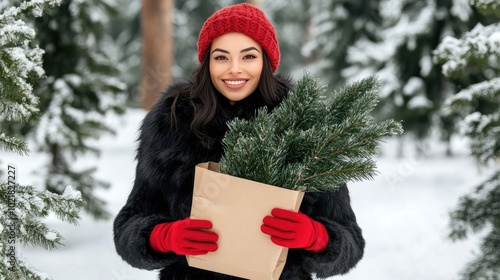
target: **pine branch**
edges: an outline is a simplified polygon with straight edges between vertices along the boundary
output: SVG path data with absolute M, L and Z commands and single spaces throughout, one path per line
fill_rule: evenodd
M 498 66 L 493 65 L 497 59 L 489 59 L 493 57 L 500 55 L 496 35 L 500 27 L 500 23 L 494 23 L 485 27 L 479 23 L 470 31 L 465 33 L 461 38 L 445 37 L 434 52 L 434 63 L 443 64 L 443 74 L 449 77 L 458 77 L 471 74 L 465 70 L 473 66 L 480 70 L 490 67 L 494 69 Z
M 268 114 L 266 110 L 259 110 L 256 117 L 251 120 L 235 120 L 229 124 L 229 130 L 223 140 L 225 153 L 220 162 L 221 172 L 232 175 L 264 183 L 297 190 L 318 191 L 336 189 L 339 184 L 349 181 L 356 181 L 370 179 L 375 175 L 375 164 L 372 158 L 375 154 L 378 142 L 384 137 L 390 137 L 402 133 L 401 124 L 391 120 L 375 123 L 370 114 L 378 101 L 379 84 L 376 78 L 372 77 L 350 85 L 334 93 L 334 97 L 328 101 L 323 95 L 326 88 L 318 85 L 318 81 L 307 73 L 298 82 L 295 92 L 291 93 L 281 104 Z
M 49 169 L 48 178 L 45 183 L 46 183 L 47 194 L 64 194 L 64 190 L 60 190 L 59 186 L 64 186 L 68 185 L 75 186 L 75 189 L 79 192 L 84 202 L 82 205 L 84 210 L 96 220 L 100 219 L 105 220 L 110 217 L 110 213 L 105 208 L 106 202 L 93 193 L 96 187 L 107 189 L 111 186 L 108 183 L 94 179 L 93 174 L 97 168 L 90 168 L 79 171 L 71 169 L 69 165 L 64 164 L 58 169 Z M 75 220 L 69 216 L 64 216 L 63 219 L 70 222 Z M 79 217 L 74 215 L 75 218 Z
M 47 191 L 40 192 L 31 186 L 15 185 L 15 192 L 7 191 L 12 189 L 12 184 L 2 183 L 0 190 L 0 205 L 8 205 L 9 201 L 16 201 L 16 212 L 11 214 L 15 214 L 15 220 L 18 224 L 17 232 L 16 236 L 24 243 L 32 245 L 40 245 L 48 249 L 52 249 L 61 245 L 61 236 L 56 232 L 51 231 L 38 219 L 47 217 L 50 213 L 54 213 L 60 220 L 74 224 L 77 224 L 79 217 L 79 211 L 83 205 L 83 201 L 79 192 L 73 191 L 71 187 L 67 187 L 65 191 L 62 195 L 55 194 Z M 2 219 L 7 219 L 3 216 Z
M 83 203 L 80 194 L 67 187 L 63 195 L 58 195 L 47 192 L 39 192 L 31 186 L 24 186 L 15 184 L 9 182 L 0 184 L 0 210 L 3 214 L 0 218 L 0 257 L 0 278 L 5 279 L 51 279 L 48 275 L 39 272 L 25 264 L 23 260 L 17 258 L 14 263 L 9 263 L 8 254 L 7 250 L 14 245 L 6 243 L 14 236 L 16 242 L 19 241 L 27 245 L 37 246 L 41 246 L 47 249 L 53 249 L 62 245 L 62 236 L 57 232 L 49 229 L 40 219 L 47 217 L 50 213 L 54 213 L 62 220 L 76 224 L 79 217 L 79 211 Z M 15 208 L 10 207 L 15 204 Z
M 45 0 L 43 1 L 25 1 L 21 3 L 19 7 L 12 7 L 8 9 L 2 14 L 0 16 L 0 22 L 17 20 L 15 19 L 19 18 L 21 14 L 22 15 L 30 17 L 39 17 L 42 15 L 44 8 L 59 6 L 62 0 Z
M 20 226 L 20 231 L 23 233 L 19 239 L 22 242 L 26 245 L 33 246 L 41 246 L 47 250 L 51 250 L 57 248 L 62 245 L 61 241 L 62 237 L 59 233 L 55 232 L 51 232 L 47 226 L 35 218 L 35 219 L 29 217 L 24 219 L 23 225 Z M 55 237 L 47 238 L 52 235 Z
M 450 214 L 451 218 L 450 223 L 451 230 L 449 236 L 453 241 L 466 239 L 470 233 L 477 233 L 487 228 L 487 233 L 481 243 L 481 253 L 471 262 L 467 266 L 462 275 L 464 279 L 496 279 L 490 277 L 493 275 L 499 275 L 500 261 L 500 239 L 498 233 L 500 230 L 500 204 L 497 202 L 500 201 L 500 172 L 496 172 L 488 180 L 476 187 L 473 193 L 463 196 L 460 200 L 458 207 Z
M 451 219 L 450 223 L 451 229 L 449 236 L 454 241 L 467 238 L 468 234 L 480 232 L 489 223 L 496 224 L 496 215 L 489 215 L 495 213 L 500 213 L 500 205 L 496 202 L 500 201 L 500 171 L 494 174 L 487 180 L 475 188 L 473 192 L 460 198 L 458 207 L 451 213 L 450 212 Z M 489 207 L 484 207 L 484 205 L 489 205 Z
M 40 272 L 32 267 L 27 265 L 24 261 L 19 261 L 16 266 L 14 270 L 9 270 L 9 267 L 4 263 L 0 261 L 0 276 L 5 277 L 0 279 L 18 279 L 22 280 L 26 279 L 33 280 L 53 280 L 48 274 Z
M 27 144 L 25 141 L 12 137 L 6 136 L 4 133 L 0 132 L 0 150 L 10 151 L 14 151 L 20 155 L 27 155 L 29 151 Z
M 487 100 L 493 102 L 497 102 L 500 98 L 500 77 L 489 80 L 480 82 L 472 85 L 460 91 L 454 95 L 446 99 L 443 107 L 448 109 L 453 112 L 460 113 L 465 109 L 470 110 L 476 106 L 474 104 L 479 100 Z
M 491 15 L 495 16 L 500 17 L 500 4 L 498 1 L 494 0 L 469 0 L 469 2 L 472 6 L 476 7 L 481 14 L 487 15 Z

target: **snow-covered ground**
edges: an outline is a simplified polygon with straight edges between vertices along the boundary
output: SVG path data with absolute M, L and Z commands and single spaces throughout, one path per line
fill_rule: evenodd
M 456 154 L 453 158 L 444 157 L 441 145 L 431 143 L 425 157 L 416 157 L 410 151 L 401 159 L 394 155 L 396 142 L 390 141 L 383 145 L 384 154 L 378 160 L 378 169 L 380 173 L 375 180 L 349 184 L 353 206 L 367 242 L 364 259 L 346 276 L 333 278 L 351 280 L 424 279 L 428 280 L 457 279 L 460 271 L 478 249 L 478 236 L 455 243 L 447 239 L 449 211 L 456 206 L 459 197 L 466 193 L 488 176 L 491 170 L 477 168 L 473 160 L 468 157 L 462 141 L 454 142 Z M 50 251 L 37 247 L 19 248 L 18 257 L 22 257 L 38 269 L 51 275 L 54 280 L 85 280 L 92 279 L 107 280 L 156 279 L 157 273 L 133 268 L 126 263 L 116 254 L 112 238 L 112 221 L 95 221 L 84 215 L 78 227 L 58 221 L 55 217 L 49 217 L 46 222 L 49 227 L 61 233 L 65 238 L 63 247 Z M 115 216 L 125 202 L 134 180 L 135 160 L 135 142 L 138 126 L 145 112 L 130 109 L 124 119 L 110 118 L 119 133 L 114 137 L 104 137 L 98 143 L 103 152 L 99 158 L 89 156 L 78 160 L 77 166 L 97 165 L 98 169 L 96 176 L 111 183 L 111 189 L 99 191 L 99 195 L 107 201 L 110 212 Z M 2 165 L 9 163 L 17 165 L 19 184 L 39 185 L 40 178 L 32 172 L 44 165 L 44 157 L 33 153 L 30 157 L 20 157 L 11 153 L 2 158 Z

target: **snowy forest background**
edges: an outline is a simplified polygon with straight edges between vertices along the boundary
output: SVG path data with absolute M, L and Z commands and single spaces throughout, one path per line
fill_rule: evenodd
M 378 160 L 381 177 L 377 181 L 351 185 L 353 205 L 368 243 L 365 259 L 345 279 L 500 279 L 500 77 L 500 3 L 496 0 L 356 0 L 352 1 L 328 0 L 262 0 L 253 2 L 264 10 L 276 27 L 282 52 L 282 61 L 278 72 L 298 77 L 308 70 L 332 91 L 346 84 L 376 74 L 383 83 L 380 102 L 374 118 L 401 120 L 405 130 L 403 136 L 383 144 Z M 196 43 L 199 30 L 207 17 L 221 7 L 243 1 L 217 0 L 168 1 L 97 0 L 0 0 L 0 211 L 0 279 L 94 279 L 106 271 L 102 279 L 154 279 L 154 273 L 139 272 L 123 263 L 113 251 L 111 221 L 125 201 L 133 182 L 136 131 L 151 101 L 170 82 L 186 78 L 196 65 Z M 430 254 L 453 257 L 443 266 L 418 266 Z M 83 241 L 87 245 L 85 250 L 76 244 Z M 429 232 L 421 230 L 428 227 L 435 228 Z

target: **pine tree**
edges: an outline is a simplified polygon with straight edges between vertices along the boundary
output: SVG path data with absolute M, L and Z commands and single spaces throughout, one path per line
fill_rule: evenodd
M 457 79 L 469 79 L 473 75 L 482 79 L 448 98 L 443 106 L 445 112 L 459 114 L 464 118 L 461 122 L 461 132 L 469 141 L 469 152 L 480 164 L 485 165 L 496 162 L 496 172 L 489 178 L 474 189 L 471 193 L 461 197 L 458 206 L 451 214 L 451 226 L 450 239 L 455 240 L 466 239 L 470 233 L 486 232 L 481 243 L 481 251 L 474 260 L 469 263 L 462 274 L 463 279 L 500 279 L 500 203 L 500 168 L 499 164 L 500 156 L 500 72 L 499 64 L 500 57 L 500 24 L 497 19 L 497 23 L 485 26 L 478 24 L 469 32 L 465 33 L 460 39 L 445 37 L 434 53 L 436 62 L 443 65 L 443 73 L 447 76 Z M 471 1 L 482 13 L 489 13 L 494 16 L 500 17 L 500 4 L 494 1 L 483 0 Z
M 18 257 L 16 247 L 19 242 L 29 245 L 39 245 L 51 250 L 62 244 L 62 236 L 55 231 L 50 229 L 40 220 L 51 213 L 55 213 L 60 219 L 75 224 L 79 218 L 79 209 L 84 205 L 79 192 L 74 191 L 69 185 L 61 196 L 46 191 L 41 192 L 30 186 L 17 185 L 16 170 L 15 166 L 9 164 L 7 170 L 7 181 L 0 180 L 0 247 L 0 279 L 32 279 L 36 280 L 50 279 L 50 276 L 40 272 Z M 11 6 L 4 2 L 0 3 L 0 120 L 7 120 L 26 121 L 35 119 L 39 111 L 39 99 L 32 92 L 32 82 L 43 77 L 42 58 L 43 50 L 31 44 L 35 37 L 35 31 L 27 24 L 25 20 L 32 17 L 40 17 L 44 10 L 60 4 L 58 0 L 46 0 L 44 1 L 26 1 L 17 6 Z M 0 150 L 13 151 L 23 155 L 28 154 L 28 146 L 24 140 L 0 130 Z
M 336 189 L 339 184 L 350 181 L 358 181 L 372 178 L 376 172 L 376 166 L 373 158 L 377 151 L 377 144 L 382 138 L 399 135 L 402 131 L 400 123 L 390 120 L 376 123 L 370 114 L 377 103 L 379 86 L 376 78 L 372 77 L 347 86 L 333 93 L 330 99 L 325 99 L 326 88 L 318 85 L 318 81 L 309 74 L 305 74 L 298 82 L 297 88 L 276 108 L 269 115 L 265 109 L 260 109 L 253 120 L 235 120 L 230 123 L 228 132 L 223 139 L 225 153 L 220 162 L 221 172 L 238 177 L 295 190 L 318 191 Z
M 65 191 L 60 186 L 71 185 L 81 192 L 85 203 L 85 211 L 98 220 L 109 218 L 109 213 L 105 208 L 105 201 L 95 195 L 95 189 L 109 187 L 109 183 L 95 178 L 95 168 L 78 169 L 73 166 L 79 156 L 90 153 L 99 155 L 99 150 L 94 141 L 104 134 L 115 132 L 104 120 L 107 114 L 123 112 L 126 99 L 126 86 L 121 80 L 121 74 L 124 70 L 118 60 L 118 48 L 107 33 L 107 24 L 111 15 L 117 11 L 117 3 L 109 1 L 89 1 L 63 0 L 60 6 L 50 11 L 35 21 L 36 41 L 45 52 L 43 56 L 43 68 L 48 78 L 34 85 L 34 94 L 40 98 L 40 122 L 32 122 L 26 126 L 12 124 L 13 129 L 29 135 L 35 139 L 37 150 L 49 155 L 49 161 L 42 171 L 45 175 L 46 189 L 59 194 Z
M 360 41 L 374 40 L 376 35 L 374 34 L 381 24 L 381 17 L 378 8 L 380 4 L 381 0 L 329 1 L 331 0 L 315 1 L 308 0 L 311 4 L 312 23 L 311 27 L 314 39 L 308 45 L 304 45 L 301 53 L 309 53 L 309 56 L 313 56 L 311 63 L 305 67 L 313 70 L 323 80 L 329 85 L 337 87 L 346 84 L 347 80 L 345 72 L 350 65 L 350 61 L 348 61 L 348 52 L 351 46 Z
M 448 141 L 453 133 L 453 114 L 443 117 L 439 115 L 439 108 L 446 97 L 455 91 L 455 85 L 442 75 L 439 66 L 432 63 L 432 52 L 437 46 L 443 37 L 447 35 L 458 36 L 469 29 L 478 22 L 479 17 L 475 11 L 469 7 L 466 0 L 447 0 L 441 1 L 433 0 L 417 1 L 405 0 L 399 1 L 381 0 L 378 8 L 380 23 L 373 25 L 372 36 L 367 36 L 356 42 L 348 51 L 348 61 L 350 66 L 343 71 L 343 75 L 348 81 L 357 80 L 364 76 L 377 74 L 383 83 L 381 106 L 377 109 L 377 115 L 383 118 L 389 118 L 402 119 L 406 132 L 409 132 L 419 140 L 423 140 L 428 137 L 433 128 L 439 127 L 442 133 L 443 140 Z

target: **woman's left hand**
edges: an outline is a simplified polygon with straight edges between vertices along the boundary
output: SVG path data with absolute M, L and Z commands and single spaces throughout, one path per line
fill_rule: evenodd
M 266 216 L 263 220 L 263 225 L 260 227 L 262 232 L 271 236 L 271 241 L 277 245 L 290 248 L 301 248 L 317 252 L 323 251 L 327 246 L 329 237 L 324 225 L 310 218 L 306 215 L 300 212 L 295 212 L 279 208 L 274 208 L 271 212 L 271 216 Z

